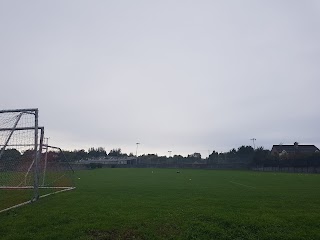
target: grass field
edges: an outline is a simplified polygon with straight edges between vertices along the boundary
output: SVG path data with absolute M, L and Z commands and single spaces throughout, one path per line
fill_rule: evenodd
M 78 189 L 44 198 L 35 203 L 0 214 L 0 239 L 240 239 L 320 239 L 320 175 L 251 172 L 247 171 L 182 170 L 178 173 L 171 169 L 101 169 L 76 172 Z

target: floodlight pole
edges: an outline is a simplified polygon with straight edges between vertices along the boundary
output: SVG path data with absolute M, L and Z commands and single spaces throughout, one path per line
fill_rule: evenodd
M 172 151 L 170 149 L 168 152 L 169 154 L 169 158 L 165 161 L 167 161 L 167 164 L 169 164 L 169 159 L 171 156 Z
M 138 145 L 141 143 L 137 142 L 136 145 L 136 165 L 138 162 Z
M 253 138 L 249 140 L 252 140 L 254 148 L 255 151 L 255 143 L 256 139 L 255 138 Z

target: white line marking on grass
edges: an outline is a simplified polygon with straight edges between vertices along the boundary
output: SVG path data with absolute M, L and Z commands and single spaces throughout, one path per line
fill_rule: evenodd
M 61 187 L 62 190 L 55 192 L 49 193 L 38 197 L 41 198 L 42 198 L 55 194 L 75 189 L 75 187 Z M 30 200 L 25 202 L 24 202 L 8 208 L 1 210 L 0 209 L 0 213 L 2 213 L 18 207 L 23 206 L 30 203 L 35 202 L 35 201 Z M 55 187 L 55 189 L 59 189 L 59 187 Z
M 243 184 L 231 181 L 228 181 L 231 183 L 242 186 L 255 189 L 256 187 Z

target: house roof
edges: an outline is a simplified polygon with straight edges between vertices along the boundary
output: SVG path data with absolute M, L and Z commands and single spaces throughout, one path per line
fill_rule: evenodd
M 288 153 L 298 153 L 296 152 L 305 153 L 313 153 L 320 150 L 315 146 L 313 145 L 278 145 L 273 145 L 272 150 L 272 151 L 276 151 L 279 153 L 284 151 Z

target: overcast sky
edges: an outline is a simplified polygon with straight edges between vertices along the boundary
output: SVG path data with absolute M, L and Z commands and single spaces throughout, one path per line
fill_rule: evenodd
M 244 145 L 252 145 L 251 138 L 256 138 L 256 145 L 270 149 L 274 143 L 292 144 L 295 140 L 302 144 L 314 144 L 320 147 L 320 102 L 319 98 L 320 78 L 320 1 L 269 1 L 234 0 L 208 1 L 167 0 L 155 1 L 83 1 L 79 0 L 69 1 L 24 1 L 0 0 L 0 78 L 1 84 L 0 109 L 39 108 L 40 124 L 44 126 L 50 143 L 69 150 L 93 147 L 105 147 L 107 151 L 118 146 L 126 153 L 136 152 L 136 142 L 140 142 L 138 153 L 155 153 L 168 155 L 168 150 L 172 150 L 172 154 L 183 154 L 199 152 L 205 157 L 213 150 L 226 151 Z

